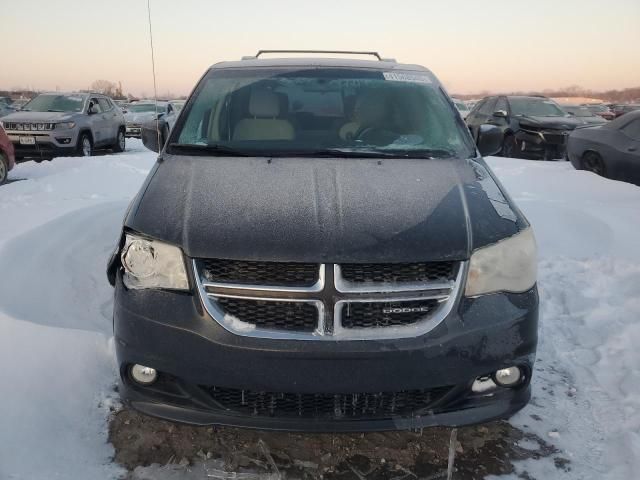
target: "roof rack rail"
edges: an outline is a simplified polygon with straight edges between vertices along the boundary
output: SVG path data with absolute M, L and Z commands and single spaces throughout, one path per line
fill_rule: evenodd
M 382 58 L 378 52 L 372 51 L 353 51 L 331 50 L 259 50 L 255 56 L 243 56 L 241 60 L 247 60 L 256 59 L 264 54 L 281 53 L 308 54 L 329 54 L 352 55 L 362 55 L 375 56 L 380 61 L 395 62 L 395 59 L 386 58 Z

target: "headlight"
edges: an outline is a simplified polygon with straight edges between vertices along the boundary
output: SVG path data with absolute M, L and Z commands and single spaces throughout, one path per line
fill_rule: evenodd
M 182 252 L 179 248 L 165 243 L 130 234 L 126 234 L 125 244 L 121 254 L 121 261 L 124 268 L 123 282 L 128 288 L 135 289 L 158 288 L 180 290 L 188 290 L 189 286 Z
M 63 122 L 61 123 L 57 123 L 55 124 L 55 128 L 56 130 L 60 130 L 71 129 L 75 127 L 75 122 Z
M 523 292 L 532 288 L 536 281 L 537 273 L 536 242 L 531 228 L 530 227 L 515 235 L 490 246 L 479 249 L 473 252 L 470 261 L 465 293 L 466 296 L 474 296 L 501 291 L 512 292 Z

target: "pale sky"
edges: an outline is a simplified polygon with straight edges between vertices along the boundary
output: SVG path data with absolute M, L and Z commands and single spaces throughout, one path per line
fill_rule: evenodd
M 384 56 L 428 67 L 442 80 L 450 92 L 465 93 L 485 91 L 539 90 L 576 85 L 597 90 L 640 86 L 640 0 L 478 0 L 321 0 L 316 2 L 301 0 L 151 0 L 159 94 L 188 94 L 208 66 L 220 60 L 234 60 L 263 48 L 377 50 Z M 125 92 L 151 95 L 153 91 L 147 17 L 146 0 L 25 0 L 0 0 L 1 61 L 0 90 L 15 87 L 69 90 L 87 88 L 95 79 L 121 81 Z

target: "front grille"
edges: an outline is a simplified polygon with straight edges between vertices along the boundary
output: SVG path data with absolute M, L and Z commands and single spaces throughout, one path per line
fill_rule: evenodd
M 395 392 L 330 394 L 319 393 L 303 394 L 293 393 L 256 391 L 215 387 L 203 387 L 213 400 L 224 409 L 243 415 L 278 417 L 292 417 L 319 418 L 335 420 L 345 419 L 390 418 L 397 416 L 410 416 L 422 413 L 448 392 L 452 387 L 445 387 L 427 390 L 410 390 Z
M 203 276 L 207 281 L 212 282 L 251 285 L 310 287 L 316 283 L 319 277 L 319 264 L 311 263 L 290 263 L 210 259 L 203 261 Z
M 30 123 L 6 122 L 5 125 L 5 130 L 26 131 L 49 131 L 55 128 L 55 123 Z
M 250 299 L 217 297 L 216 301 L 226 313 L 246 323 L 265 329 L 304 332 L 312 332 L 317 328 L 319 311 L 314 304 L 303 302 L 275 301 L 266 301 Z
M 549 144 L 560 145 L 565 143 L 568 137 L 568 135 L 564 132 L 545 132 L 543 133 L 545 141 Z
M 444 281 L 452 280 L 455 276 L 457 262 L 429 262 L 427 263 L 413 263 L 379 264 L 370 263 L 362 264 L 341 264 L 341 270 L 342 276 L 346 281 L 356 283 L 414 283 Z
M 344 328 L 374 328 L 411 325 L 416 323 L 436 310 L 441 302 L 431 299 L 429 300 L 423 300 L 396 302 L 354 302 L 348 303 L 342 307 L 341 323 Z
M 462 262 L 427 262 L 384 264 L 327 264 L 210 259 L 193 260 L 197 284 L 205 307 L 211 317 L 226 329 L 238 335 L 277 339 L 314 340 L 359 340 L 414 337 L 426 334 L 445 318 L 452 309 L 462 284 L 461 277 L 464 271 Z M 235 318 L 243 323 L 229 321 Z

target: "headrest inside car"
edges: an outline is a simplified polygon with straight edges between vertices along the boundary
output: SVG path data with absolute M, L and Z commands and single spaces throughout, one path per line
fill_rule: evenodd
M 280 112 L 278 96 L 273 92 L 260 87 L 259 89 L 252 89 L 249 102 L 249 115 L 256 118 L 274 118 L 278 116 Z

